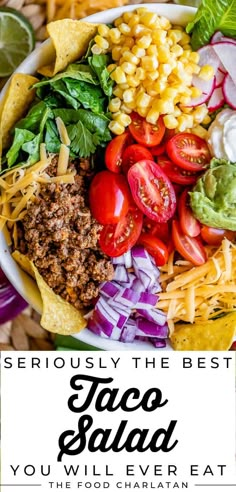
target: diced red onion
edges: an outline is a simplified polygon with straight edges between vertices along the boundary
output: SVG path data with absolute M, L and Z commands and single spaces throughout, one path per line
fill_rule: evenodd
M 164 326 L 166 322 L 166 316 L 161 310 L 157 309 L 137 309 L 137 313 L 143 317 L 147 320 L 157 324 L 157 325 Z
M 165 348 L 166 346 L 166 341 L 163 339 L 153 339 L 152 337 L 151 341 L 153 345 L 157 348 Z
M 26 301 L 22 298 L 11 284 L 1 269 L 0 270 L 0 325 L 12 319 L 22 312 L 27 306 Z
M 126 288 L 122 290 L 124 291 L 119 292 L 115 297 L 115 300 L 118 302 L 122 303 L 125 307 L 130 308 L 134 308 L 139 299 L 139 293 L 136 292 L 129 288 Z
M 141 317 L 137 317 L 139 318 L 136 318 L 137 328 L 136 334 L 142 336 L 142 335 L 146 335 L 150 337 L 165 338 L 167 338 L 168 334 L 168 326 L 166 322 L 165 325 L 161 326 L 147 320 Z
M 152 294 L 148 292 L 141 292 L 140 295 L 139 299 L 136 305 L 136 309 L 147 309 L 147 306 L 151 306 L 153 307 L 156 305 L 158 298 L 155 294 Z
M 124 265 L 117 265 L 115 269 L 114 276 L 114 281 L 122 283 L 127 283 L 129 282 L 129 278 L 127 270 Z
M 120 341 L 130 343 L 134 341 L 136 334 L 136 323 L 134 319 L 130 318 L 129 319 L 126 324 L 121 333 Z
M 102 293 L 105 297 L 109 298 L 113 298 L 120 291 L 121 287 L 119 285 L 119 287 L 112 281 L 106 281 L 108 282 L 103 282 L 100 287 L 100 293 Z

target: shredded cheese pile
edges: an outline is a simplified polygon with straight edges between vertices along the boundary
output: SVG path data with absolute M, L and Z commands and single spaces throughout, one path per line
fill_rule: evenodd
M 221 247 L 215 251 L 205 264 L 191 268 L 189 263 L 185 261 L 177 262 L 173 265 L 173 255 L 168 264 L 161 268 L 162 272 L 160 277 L 160 281 L 163 289 L 159 296 L 157 307 L 166 313 L 171 332 L 174 328 L 174 322 L 184 321 L 189 323 L 198 322 L 205 322 L 219 314 L 224 314 L 233 310 L 236 308 L 236 246 L 225 238 L 222 242 Z
M 128 0 L 69 0 L 47 0 L 47 22 L 49 22 L 66 18 L 76 19 L 80 19 L 93 14 L 97 12 L 106 10 L 112 8 L 124 6 L 128 3 Z
M 57 183 L 70 184 L 74 183 L 75 172 L 68 169 L 69 159 L 69 149 L 70 141 L 64 124 L 59 117 L 56 121 L 62 144 L 61 144 L 57 167 L 57 176 L 52 177 L 47 173 L 47 169 L 52 162 L 53 154 L 47 155 L 45 144 L 41 144 L 40 149 L 40 161 L 29 167 L 30 166 L 26 164 L 8 171 L 0 178 L 0 231 L 4 231 L 8 245 L 12 245 L 12 239 L 16 248 L 17 246 L 17 229 L 16 222 L 22 220 L 27 212 L 28 205 L 36 199 L 40 191 L 40 186 L 43 184 Z

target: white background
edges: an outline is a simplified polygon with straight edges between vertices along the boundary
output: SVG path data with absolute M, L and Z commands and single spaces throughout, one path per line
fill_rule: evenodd
M 1 380 L 2 388 L 2 484 L 23 485 L 2 487 L 2 491 L 25 490 L 32 492 L 39 490 L 46 492 L 50 490 L 66 490 L 65 482 L 70 482 L 70 490 L 102 490 L 104 481 L 109 483 L 109 491 L 142 489 L 142 482 L 148 482 L 147 490 L 171 490 L 176 482 L 181 490 L 181 482 L 188 482 L 189 491 L 225 490 L 224 484 L 235 484 L 235 365 L 233 352 L 173 353 L 159 351 L 154 355 L 149 352 L 136 353 L 108 352 L 95 352 L 13 353 L 2 356 Z M 167 428 L 171 420 L 178 420 L 171 442 L 178 439 L 178 445 L 169 453 L 158 452 L 130 453 L 125 452 L 91 453 L 87 450 L 77 456 L 64 456 L 61 464 L 57 462 L 59 436 L 64 430 L 72 429 L 77 433 L 78 420 L 81 414 L 72 413 L 67 406 L 68 398 L 76 392 L 70 388 L 70 378 L 78 373 L 102 377 L 113 377 L 114 381 L 109 387 L 118 387 L 120 397 L 125 390 L 132 386 L 139 388 L 142 396 L 148 388 L 154 387 L 161 388 L 163 399 L 168 399 L 167 405 L 153 412 L 148 413 L 141 409 L 128 413 L 120 410 L 110 413 L 106 411 L 99 413 L 95 411 L 93 402 L 86 412 L 94 417 L 93 428 L 89 430 L 88 434 L 98 427 L 111 428 L 113 437 L 121 419 L 129 420 L 127 430 L 131 430 L 136 427 L 149 429 L 150 436 L 161 427 Z M 80 465 L 77 476 L 65 477 L 64 464 Z M 175 464 L 178 468 L 178 477 L 168 477 L 167 464 Z M 42 477 L 40 473 L 40 465 L 51 465 L 51 477 Z M 24 468 L 28 464 L 36 467 L 36 473 L 31 477 L 24 475 Z M 183 357 L 191 357 L 194 366 L 190 369 L 183 369 Z M 66 367 L 62 369 L 53 368 L 53 360 L 65 359 Z M 30 369 L 32 357 L 39 357 L 41 361 L 41 368 Z M 135 464 L 135 476 L 126 476 L 126 464 Z M 27 369 L 21 369 L 16 366 L 20 356 L 26 358 Z M 7 356 L 12 358 L 13 368 L 4 370 L 4 360 Z M 154 476 L 153 469 L 154 464 L 162 465 L 162 476 Z M 190 465 L 198 465 L 199 476 L 190 477 Z M 218 357 L 220 366 L 218 369 L 211 369 L 211 357 Z M 161 368 L 161 357 L 169 359 L 169 369 Z M 155 357 L 155 368 L 145 368 L 146 357 L 151 362 Z M 79 358 L 81 367 L 75 370 L 70 367 L 71 357 L 76 364 Z M 144 468 L 149 464 L 149 470 L 144 478 L 140 472 L 139 464 Z M 208 464 L 211 468 L 215 476 L 208 475 L 202 476 Z M 85 368 L 87 357 L 94 362 L 94 369 Z M 224 477 L 220 476 L 218 465 L 227 465 Z M 105 477 L 105 464 L 114 473 L 113 477 Z M 15 478 L 9 465 L 20 466 Z M 197 368 L 199 357 L 203 358 L 206 368 Z M 139 357 L 138 368 L 134 368 L 132 357 Z M 93 477 L 92 465 L 96 465 L 96 471 L 102 476 Z M 229 370 L 226 367 L 226 357 L 232 357 Z M 111 358 L 120 360 L 115 370 Z M 211 484 L 211 487 L 196 487 L 197 484 Z M 45 360 L 48 358 L 50 369 L 45 369 Z M 63 487 L 56 488 L 56 482 L 63 482 Z M 88 465 L 88 477 L 84 472 L 84 465 Z M 116 488 L 116 482 L 122 482 L 122 488 Z M 125 488 L 124 482 L 131 482 L 131 487 Z M 29 484 L 41 484 L 41 487 L 34 487 Z M 83 486 L 77 487 L 77 482 L 81 482 Z M 49 482 L 55 482 L 50 489 Z M 212 485 L 217 483 L 217 489 Z

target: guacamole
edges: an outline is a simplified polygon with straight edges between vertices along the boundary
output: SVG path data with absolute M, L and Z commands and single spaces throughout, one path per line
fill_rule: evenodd
M 228 161 L 213 158 L 211 162 L 210 167 L 198 180 L 192 192 L 189 193 L 190 197 L 190 205 L 193 211 L 194 215 L 201 223 L 212 227 L 226 229 L 236 231 L 236 163 L 232 163 Z

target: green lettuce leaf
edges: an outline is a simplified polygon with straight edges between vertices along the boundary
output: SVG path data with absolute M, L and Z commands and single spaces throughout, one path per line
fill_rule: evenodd
M 114 84 L 107 69 L 107 67 L 109 63 L 109 56 L 104 54 L 97 55 L 95 54 L 92 56 L 88 57 L 88 61 L 92 69 L 93 69 L 97 76 L 99 80 L 101 86 L 104 92 L 108 97 L 112 97 L 112 88 Z
M 18 158 L 23 145 L 28 142 L 34 139 L 35 135 L 31 131 L 24 129 L 16 128 L 15 130 L 13 143 L 12 144 L 6 155 L 7 162 L 7 166 L 10 168 L 11 167 L 15 164 Z
M 202 0 L 197 12 L 192 22 L 189 23 L 186 28 L 187 33 L 192 33 L 191 42 L 192 48 L 195 50 L 208 43 L 216 30 L 220 31 L 225 35 L 233 37 L 236 37 L 236 0 Z
M 93 85 L 99 85 L 99 80 L 94 72 L 89 65 L 75 63 L 69 65 L 65 71 L 58 74 L 51 78 L 47 78 L 34 84 L 35 89 L 49 84 L 52 85 L 57 81 L 66 78 L 72 78 L 75 80 L 81 81 L 89 83 Z

